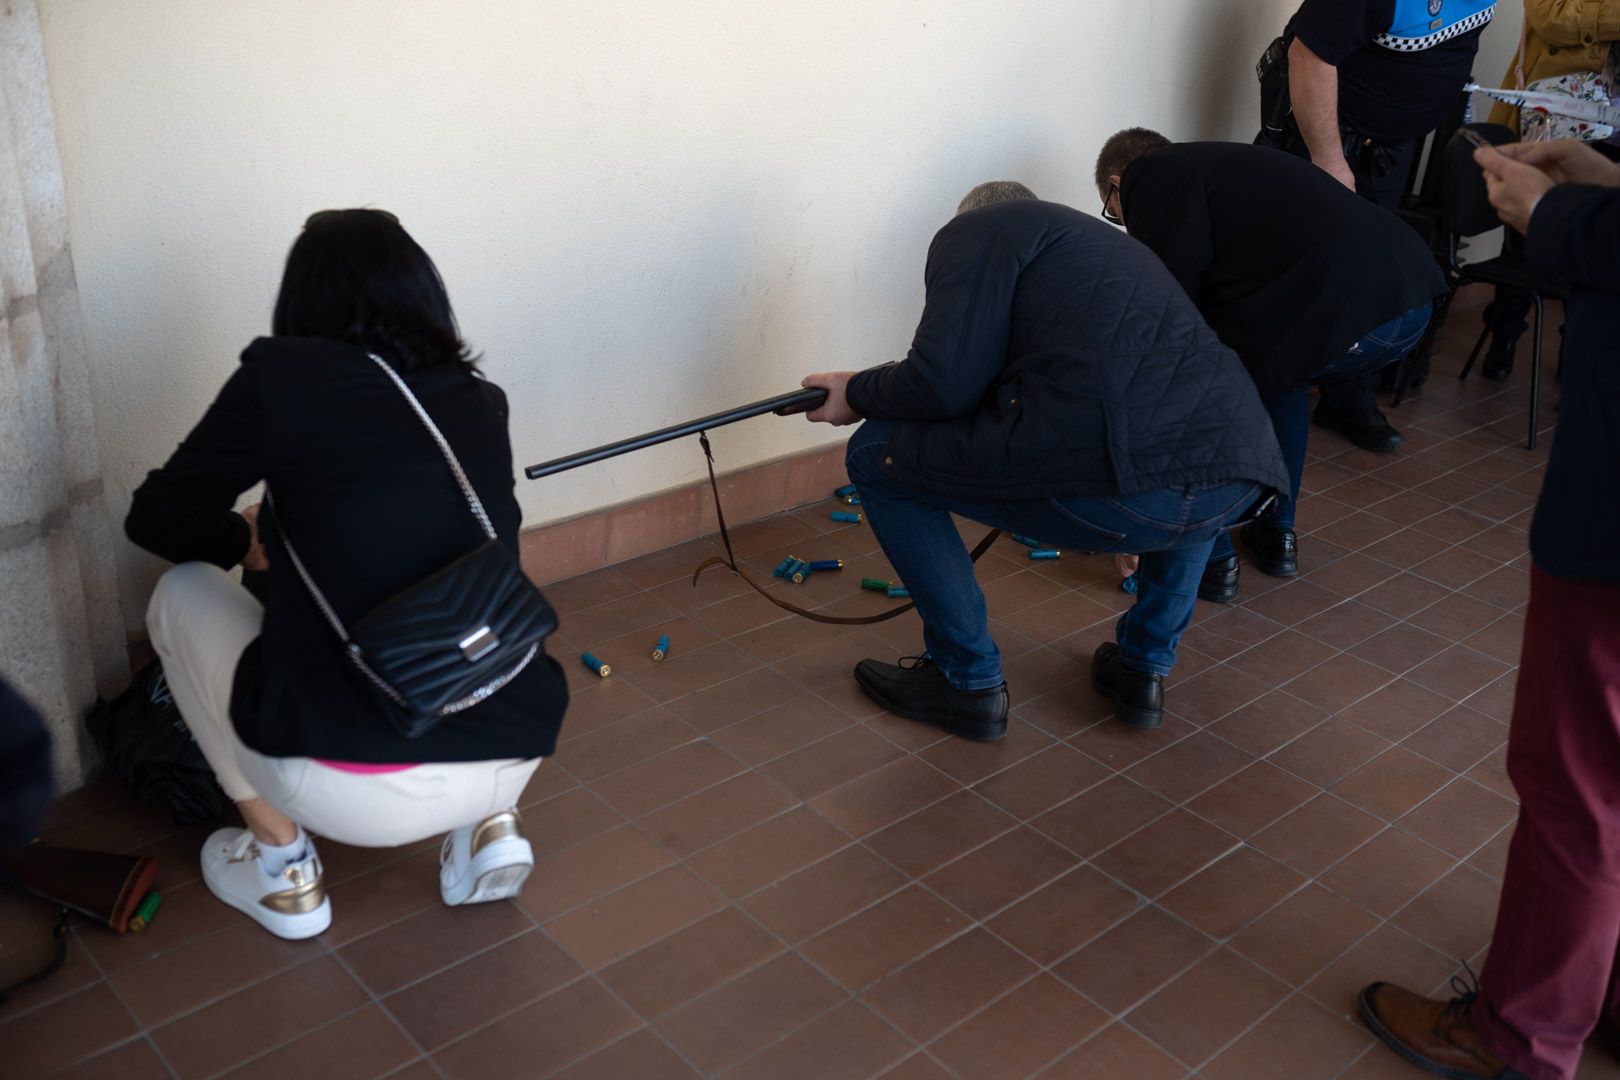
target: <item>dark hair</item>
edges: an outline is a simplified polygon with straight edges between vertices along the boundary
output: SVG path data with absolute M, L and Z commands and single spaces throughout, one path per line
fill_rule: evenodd
M 389 212 L 369 209 L 324 210 L 311 215 L 289 253 L 273 315 L 272 332 L 278 336 L 314 336 L 341 340 L 384 355 L 400 371 L 412 371 L 447 362 L 471 367 L 475 360 L 460 336 L 444 285 L 430 257 Z
M 1135 127 L 1119 131 L 1106 141 L 1099 154 L 1096 165 L 1095 181 L 1098 191 L 1106 191 L 1110 183 L 1110 177 L 1123 174 L 1128 166 L 1144 154 L 1172 144 L 1168 138 L 1150 129 Z

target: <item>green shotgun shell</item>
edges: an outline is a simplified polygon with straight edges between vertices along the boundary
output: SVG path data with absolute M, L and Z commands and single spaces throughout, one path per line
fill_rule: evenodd
M 835 522 L 852 523 L 860 523 L 862 519 L 860 514 L 855 512 L 835 511 L 830 514 L 830 519 Z
M 651 654 L 651 658 L 656 662 L 662 662 L 665 658 L 668 652 L 670 645 L 670 640 L 669 635 L 664 634 L 659 637 Z
M 910 598 L 910 593 L 903 585 L 895 584 L 889 586 L 886 591 L 886 595 L 891 598 Z
M 611 667 L 606 663 L 587 651 L 581 654 L 581 660 L 584 665 L 592 670 L 601 677 L 606 678 L 611 674 Z
M 1061 552 L 1056 549 L 1031 549 L 1028 554 L 1030 559 L 1035 560 L 1054 560 L 1060 557 Z
M 885 592 L 892 586 L 890 581 L 872 578 L 862 578 L 860 584 L 861 589 L 871 591 Z
M 133 932 L 141 932 L 147 927 L 161 904 L 161 894 L 155 890 L 148 892 L 129 921 L 129 929 Z

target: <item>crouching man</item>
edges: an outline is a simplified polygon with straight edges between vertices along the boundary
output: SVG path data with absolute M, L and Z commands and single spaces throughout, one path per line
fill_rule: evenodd
M 853 672 L 862 691 L 889 711 L 975 740 L 999 739 L 1005 732 L 1009 698 L 983 597 L 951 513 L 1074 550 L 1142 553 L 1137 600 L 1092 659 L 1091 680 L 1096 691 L 1113 697 L 1119 719 L 1142 728 L 1162 723 L 1163 686 L 1194 608 L 1200 578 L 1217 534 L 1255 515 L 1289 480 L 1271 423 L 1238 356 L 1222 345 L 1172 276 L 1147 248 L 1082 211 L 1039 200 L 1019 183 L 997 182 L 975 187 L 931 244 L 925 272 L 926 299 L 921 321 L 905 360 L 865 371 L 812 374 L 802 384 L 828 390 L 828 400 L 808 419 L 840 425 L 866 421 L 850 440 L 845 461 L 875 535 L 912 596 L 924 624 L 924 655 L 894 664 L 864 659 Z

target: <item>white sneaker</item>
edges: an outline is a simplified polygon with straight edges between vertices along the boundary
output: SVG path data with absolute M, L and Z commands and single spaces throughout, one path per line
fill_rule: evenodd
M 475 824 L 457 829 L 447 834 L 441 852 L 441 894 L 445 903 L 452 906 L 507 899 L 518 895 L 532 868 L 534 860 L 531 845 L 523 836 L 520 817 L 515 809 L 497 813 Z
M 310 840 L 305 858 L 286 867 L 280 874 L 268 874 L 258 859 L 258 846 L 249 830 L 228 828 L 215 831 L 203 845 L 201 860 L 204 883 L 217 898 L 249 916 L 277 937 L 296 940 L 313 937 L 325 931 L 331 924 L 331 906 L 324 889 L 321 864 Z

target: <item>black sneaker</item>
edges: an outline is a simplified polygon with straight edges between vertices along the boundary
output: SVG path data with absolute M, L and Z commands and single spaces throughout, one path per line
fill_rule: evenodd
M 1517 338 L 1506 338 L 1494 334 L 1480 370 L 1484 378 L 1499 382 L 1506 381 L 1512 374 Z
M 1095 649 L 1091 667 L 1091 683 L 1096 692 L 1113 698 L 1117 717 L 1127 725 L 1147 729 L 1159 728 L 1163 721 L 1163 693 L 1161 676 L 1128 668 L 1123 665 L 1117 643 L 1105 642 Z
M 1289 528 L 1268 527 L 1260 522 L 1252 522 L 1239 529 L 1240 540 L 1245 550 L 1260 571 L 1272 577 L 1289 578 L 1298 576 L 1298 561 L 1297 538 L 1294 530 Z
M 1313 415 L 1314 422 L 1319 426 L 1342 433 L 1360 448 L 1376 452 L 1393 452 L 1403 444 L 1404 437 L 1389 424 L 1383 413 L 1375 407 L 1358 415 L 1342 414 L 1326 410 L 1319 404 Z
M 965 691 L 954 688 L 929 657 L 905 657 L 896 666 L 871 659 L 862 660 L 854 669 L 855 681 L 865 694 L 888 711 L 902 717 L 944 727 L 949 733 L 978 741 L 999 740 L 1006 734 L 1009 699 L 1006 683 L 989 690 Z
M 1233 604 L 1239 595 L 1240 566 L 1237 554 L 1213 560 L 1207 562 L 1197 592 L 1198 599 L 1221 604 Z

